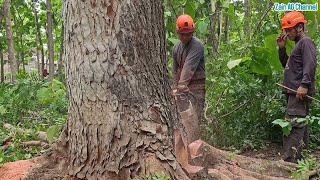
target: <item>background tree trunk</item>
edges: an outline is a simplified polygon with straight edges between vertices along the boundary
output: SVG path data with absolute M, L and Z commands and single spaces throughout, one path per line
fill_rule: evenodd
M 178 119 L 173 114 L 169 93 L 170 89 L 167 68 L 165 34 L 162 1 L 147 0 L 143 1 L 80 1 L 66 0 L 64 4 L 65 10 L 65 56 L 67 79 L 70 100 L 68 124 L 68 145 L 70 160 L 69 174 L 79 178 L 98 179 L 127 179 L 137 176 L 139 172 L 146 174 L 156 171 L 164 171 L 178 179 L 188 179 L 182 171 L 175 159 L 172 148 L 173 144 L 171 139 L 172 135 L 173 121 Z
M 53 22 L 52 11 L 52 7 L 51 0 L 46 0 L 47 12 L 47 28 L 48 46 L 48 50 L 49 68 L 49 78 L 51 81 L 54 77 L 54 69 L 55 71 L 54 62 L 54 48 L 53 31 Z
M 225 24 L 224 29 L 224 42 L 228 44 L 229 44 L 229 17 L 227 13 L 225 17 L 225 21 L 224 24 L 225 22 L 224 26 Z
M 5 82 L 4 81 L 4 65 L 3 50 L 1 46 L 0 49 L 0 59 L 1 57 L 0 61 L 1 59 L 0 63 L 1 77 L 1 83 Z
M 63 66 L 64 62 L 63 60 L 64 46 L 64 24 L 62 24 L 61 31 L 61 40 L 60 49 L 60 53 L 58 65 L 58 73 L 61 75 L 64 71 L 64 64 Z
M 0 80 L 2 84 L 4 81 L 4 62 L 3 51 L 3 47 L 1 42 L 0 47 L 0 69 L 1 71 Z M 3 13 L 5 13 L 4 10 L 4 4 L 1 8 L 0 15 L 0 27 L 2 30 L 2 21 L 5 14 Z
M 218 24 L 219 24 L 218 29 L 218 48 L 220 45 L 222 40 L 223 26 L 223 11 L 221 6 L 219 13 Z
M 211 25 L 210 27 L 212 43 L 213 49 L 212 50 L 213 56 L 216 56 L 218 52 L 219 46 L 219 36 L 220 30 L 219 15 L 221 10 L 220 1 L 218 1 L 212 0 L 211 3 L 212 9 L 214 13 L 211 17 Z
M 38 13 L 36 7 L 37 3 L 35 0 L 33 3 L 34 18 L 35 20 L 36 31 L 36 35 L 37 53 L 38 71 L 40 76 L 43 77 L 43 72 L 45 63 L 44 58 L 44 52 L 42 40 L 41 36 L 39 20 L 38 19 Z M 41 53 L 41 62 L 40 59 L 39 50 Z
M 10 10 L 11 4 L 11 0 L 5 0 L 4 3 L 4 12 L 6 19 L 6 29 L 8 48 L 8 59 L 10 63 L 11 76 L 11 82 L 13 82 L 16 80 L 16 76 L 18 71 L 18 67 L 14 52 L 13 33 L 12 28 L 11 15 Z

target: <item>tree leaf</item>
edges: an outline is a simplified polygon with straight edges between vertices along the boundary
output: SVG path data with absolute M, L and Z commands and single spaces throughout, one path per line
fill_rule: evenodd
M 296 120 L 298 123 L 302 123 L 307 121 L 307 118 L 299 118 Z
M 208 23 L 207 24 L 206 19 L 198 21 L 197 26 L 197 28 L 201 34 L 206 34 L 207 33 Z
M 282 71 L 282 69 L 283 69 L 279 59 L 278 50 L 276 42 L 276 40 L 278 36 L 278 34 L 270 34 L 272 35 L 268 35 L 264 40 L 265 48 L 267 48 L 269 52 L 267 53 L 269 53 L 267 57 L 270 64 L 273 68 L 274 70 L 278 71 Z
M 194 5 L 193 1 L 187 1 L 185 8 L 185 13 L 189 15 L 193 18 L 195 18 L 195 14 L 196 10 L 195 3 Z
M 174 45 L 179 43 L 181 41 L 179 39 L 171 37 L 172 38 L 168 38 L 169 41 Z
M 230 1 L 228 0 L 222 0 L 222 7 L 227 9 L 228 8 L 229 8 Z
M 6 109 L 2 104 L 0 107 L 0 115 L 2 115 L 6 114 L 7 110 Z
M 292 129 L 292 127 L 290 123 L 289 125 L 283 128 L 282 129 L 284 135 L 287 136 L 289 135 Z
M 270 55 L 270 54 L 267 48 L 261 47 L 255 47 L 253 50 L 253 58 L 250 64 L 250 65 L 252 72 L 263 75 L 271 75 L 271 69 L 269 61 L 268 63 L 268 58 Z
M 272 122 L 273 124 L 281 126 L 283 128 L 289 125 L 290 123 L 282 119 L 277 119 Z
M 238 60 L 233 60 L 228 62 L 227 65 L 228 68 L 231 69 L 232 69 L 237 66 L 241 63 L 242 59 L 236 59 Z
M 232 22 L 235 21 L 235 8 L 233 2 L 231 5 L 230 3 L 228 10 L 228 14 L 229 18 Z

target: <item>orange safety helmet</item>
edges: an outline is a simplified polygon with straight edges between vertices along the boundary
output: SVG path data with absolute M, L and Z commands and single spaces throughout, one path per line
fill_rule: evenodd
M 286 14 L 285 15 L 282 19 L 282 29 L 290 28 L 294 27 L 298 24 L 300 23 L 304 23 L 304 24 L 308 22 L 306 21 L 304 15 L 300 12 L 296 11 L 292 11 Z
M 178 33 L 189 33 L 194 32 L 195 28 L 195 25 L 193 20 L 192 17 L 186 14 L 182 14 L 184 15 L 180 15 L 177 19 L 176 24 L 176 29 Z

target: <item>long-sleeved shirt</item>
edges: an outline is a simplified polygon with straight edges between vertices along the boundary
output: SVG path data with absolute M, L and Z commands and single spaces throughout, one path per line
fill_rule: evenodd
M 184 44 L 180 42 L 174 46 L 173 55 L 173 71 L 174 81 L 175 85 L 181 84 L 186 85 L 190 88 L 192 88 L 195 86 L 199 87 L 199 85 L 204 87 L 205 81 L 205 67 L 204 52 L 204 48 L 201 42 L 197 38 L 193 37 L 192 38 L 188 44 Z
M 285 48 L 279 48 L 279 56 L 282 66 L 285 68 L 284 73 L 284 85 L 292 89 L 297 90 L 300 86 L 308 88 L 308 94 L 313 95 L 315 92 L 315 74 L 317 63 L 316 55 L 317 57 L 316 47 L 313 41 L 308 37 L 304 37 L 297 41 L 295 47 L 292 52 L 290 56 L 287 55 Z M 295 92 L 286 91 L 289 93 L 293 93 Z

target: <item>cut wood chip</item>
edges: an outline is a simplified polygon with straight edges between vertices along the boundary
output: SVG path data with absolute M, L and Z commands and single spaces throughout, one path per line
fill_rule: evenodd
M 175 130 L 174 134 L 175 140 L 175 153 L 178 161 L 182 167 L 184 169 L 190 174 L 195 174 L 202 170 L 204 168 L 200 166 L 194 166 L 189 164 L 189 155 L 188 153 L 186 144 L 183 137 L 182 137 L 180 132 L 179 130 Z
M 198 141 L 195 141 L 188 145 L 189 151 L 191 158 L 191 159 L 195 159 L 195 158 L 203 156 L 202 155 L 201 151 L 200 153 L 200 148 L 202 147 L 203 143 L 201 140 L 196 140 Z

